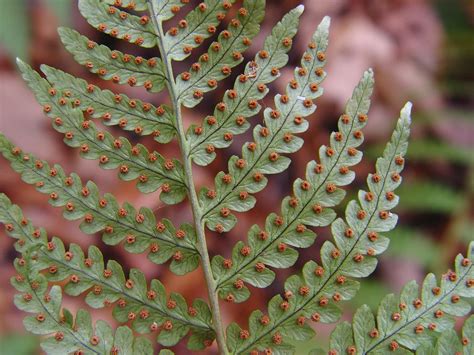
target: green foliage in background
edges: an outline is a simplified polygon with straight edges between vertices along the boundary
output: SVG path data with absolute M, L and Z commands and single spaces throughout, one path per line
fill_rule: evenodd
M 33 28 L 31 28 L 31 12 L 32 8 L 29 7 L 27 0 L 0 0 L 0 6 L 2 10 L 0 13 L 0 44 L 8 53 L 13 58 L 18 57 L 25 58 L 29 58 L 29 47 L 32 35 Z M 70 20 L 71 9 L 73 2 L 69 0 L 46 0 L 45 3 L 52 12 L 56 15 L 59 24 L 67 25 Z

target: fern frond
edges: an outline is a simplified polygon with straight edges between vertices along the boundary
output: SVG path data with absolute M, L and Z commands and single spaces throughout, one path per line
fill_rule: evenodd
M 285 95 L 276 95 L 275 100 L 276 109 L 267 108 L 264 112 L 264 118 L 265 126 L 257 125 L 254 130 L 254 142 L 245 144 L 242 150 L 242 158 L 233 155 L 229 160 L 227 174 L 221 171 L 215 178 L 215 191 L 210 191 L 205 188 L 200 191 L 200 202 L 203 209 L 203 220 L 209 229 L 221 232 L 230 230 L 236 224 L 236 217 L 230 213 L 231 210 L 241 212 L 251 209 L 255 203 L 255 198 L 249 194 L 261 191 L 267 185 L 267 180 L 264 174 L 274 174 L 279 173 L 287 169 L 290 163 L 290 159 L 279 154 L 295 152 L 301 148 L 303 140 L 293 134 L 304 132 L 309 125 L 303 118 L 313 113 L 316 108 L 312 100 L 322 95 L 322 89 L 318 86 L 325 76 L 323 69 L 325 61 L 325 52 L 328 42 L 329 18 L 325 18 L 319 26 L 307 51 L 303 56 L 302 67 L 295 70 L 295 78 L 288 86 Z M 269 52 L 261 52 L 260 56 L 267 57 Z
M 14 300 L 16 307 L 23 311 L 36 314 L 26 317 L 23 321 L 26 330 L 38 335 L 44 335 L 49 336 L 42 340 L 41 345 L 42 349 L 49 354 L 64 354 L 66 348 L 68 353 L 75 352 L 85 354 L 94 354 L 107 355 L 113 352 L 136 355 L 153 354 L 153 348 L 149 340 L 145 338 L 134 338 L 131 329 L 125 326 L 118 327 L 114 334 L 112 328 L 105 322 L 99 319 L 93 327 L 90 314 L 84 310 L 79 310 L 75 316 L 65 308 L 61 309 L 62 303 L 62 294 L 61 287 L 56 285 L 48 289 L 48 285 L 44 276 L 33 271 L 29 265 L 35 261 L 23 258 L 15 259 L 15 265 L 18 275 L 10 280 L 12 284 L 21 294 L 16 295 Z
M 118 7 L 127 8 L 125 9 L 136 11 L 146 11 L 148 8 L 147 1 L 145 0 L 102 0 L 104 3 Z M 178 0 L 179 3 L 182 0 Z
M 97 44 L 73 29 L 63 27 L 58 30 L 61 39 L 65 47 L 73 56 L 78 63 L 85 66 L 89 71 L 99 76 L 105 80 L 111 80 L 116 83 L 123 84 L 127 84 L 131 86 L 143 86 L 150 92 L 159 92 L 166 86 L 166 78 L 164 72 L 164 64 L 160 58 L 154 58 L 146 59 L 123 53 L 116 50 L 112 50 L 105 45 Z
M 433 348 L 432 344 L 424 344 L 418 347 L 416 351 L 416 355 L 448 355 L 457 354 L 470 355 L 474 353 L 474 315 L 471 315 L 465 322 L 462 329 L 461 338 L 460 340 L 455 330 L 451 329 L 442 332 L 436 343 L 435 347 Z
M 400 173 L 403 167 L 409 133 L 411 104 L 407 104 L 403 110 L 390 142 L 386 146 L 382 157 L 377 160 L 375 174 L 370 174 L 367 180 L 369 192 L 359 191 L 359 202 L 353 200 L 348 203 L 346 211 L 346 222 L 339 218 L 332 223 L 332 231 L 335 241 L 335 245 L 327 240 L 323 245 L 321 251 L 322 266 L 318 266 L 314 261 L 306 262 L 301 276 L 297 275 L 290 276 L 285 283 L 285 300 L 279 294 L 271 299 L 268 306 L 268 317 L 259 311 L 252 312 L 249 322 L 249 331 L 241 330 L 235 323 L 230 325 L 227 331 L 228 346 L 232 353 L 244 353 L 254 349 L 272 348 L 275 353 L 291 353 L 291 347 L 288 342 L 292 340 L 306 341 L 315 334 L 311 327 L 305 322 L 307 318 L 316 321 L 333 322 L 339 318 L 340 311 L 335 303 L 353 298 L 359 286 L 358 282 L 348 277 L 359 278 L 368 276 L 375 269 L 377 261 L 375 256 L 383 252 L 388 247 L 388 238 L 378 234 L 393 229 L 398 218 L 389 211 L 398 204 L 398 197 L 392 192 L 401 182 Z
M 246 282 L 256 287 L 267 287 L 274 279 L 274 272 L 264 267 L 288 268 L 296 262 L 299 252 L 288 246 L 307 248 L 313 244 L 317 234 L 305 227 L 327 226 L 335 219 L 335 212 L 330 208 L 340 203 L 345 195 L 345 191 L 337 187 L 349 185 L 356 175 L 348 169 L 361 161 L 362 154 L 355 150 L 364 141 L 361 129 L 365 128 L 373 86 L 373 73 L 370 69 L 364 75 L 346 106 L 345 114 L 341 116 L 338 124 L 339 132 L 331 133 L 331 147 L 322 146 L 319 151 L 321 165 L 314 160 L 307 164 L 306 173 L 306 180 L 298 179 L 293 183 L 293 196 L 287 196 L 282 202 L 280 215 L 273 213 L 266 218 L 265 228 L 261 230 L 257 224 L 249 230 L 247 246 L 251 249 L 249 254 L 244 256 L 241 252 L 246 246 L 244 242 L 238 242 L 233 249 L 231 268 L 224 268 L 225 260 L 220 255 L 213 259 L 213 271 L 217 281 L 218 292 L 221 298 L 233 299 L 237 303 L 247 299 L 251 292 L 242 283 Z
M 35 256 L 31 266 L 32 271 L 42 273 L 49 282 L 65 282 L 64 291 L 73 297 L 86 293 L 85 302 L 94 309 L 112 306 L 114 317 L 123 324 L 132 321 L 133 329 L 141 334 L 160 329 L 165 329 L 158 337 L 158 342 L 165 346 L 173 346 L 190 331 L 192 332 L 191 345 L 204 347 L 204 342 L 214 340 L 214 333 L 210 324 L 211 314 L 206 302 L 198 299 L 189 307 L 181 294 L 173 293 L 167 298 L 165 288 L 159 280 L 151 280 L 151 288 L 147 288 L 147 282 L 142 272 L 136 269 L 131 270 L 127 279 L 120 264 L 113 260 L 109 261 L 105 269 L 103 255 L 97 247 L 90 246 L 86 257 L 82 249 L 77 244 L 71 244 L 67 251 L 61 239 L 54 237 L 49 241 L 44 229 L 37 229 L 24 216 L 20 208 L 12 203 L 5 195 L 0 194 L 0 221 L 7 226 L 7 233 L 18 240 L 17 247 L 23 253 L 28 252 Z
M 65 207 L 63 215 L 68 220 L 84 219 L 80 226 L 83 233 L 94 234 L 100 231 L 104 231 L 102 238 L 105 243 L 111 245 L 116 245 L 125 240 L 124 247 L 130 253 L 142 253 L 148 249 L 148 259 L 157 264 L 162 264 L 171 259 L 170 270 L 179 275 L 192 271 L 199 265 L 199 254 L 196 248 L 196 236 L 192 225 L 185 224 L 176 229 L 168 219 L 157 222 L 152 210 L 148 208 L 141 208 L 138 212 L 129 202 L 120 207 L 113 195 L 107 194 L 101 196 L 96 185 L 90 181 L 84 186 L 79 176 L 73 173 L 68 178 L 59 164 L 52 167 L 45 161 L 36 159 L 33 155 L 23 153 L 0 133 L 0 151 L 11 164 L 12 168 L 22 176 L 23 181 L 29 184 L 34 184 L 39 192 L 49 194 L 49 203 L 56 207 Z
M 337 326 L 331 336 L 330 350 L 334 353 L 342 353 L 353 347 L 357 354 L 377 354 L 400 349 L 406 349 L 414 351 L 424 344 L 433 349 L 436 332 L 444 333 L 446 338 L 439 343 L 437 355 L 445 353 L 442 349 L 452 338 L 449 331 L 454 327 L 455 317 L 461 317 L 471 312 L 471 305 L 461 298 L 474 298 L 474 269 L 472 265 L 473 260 L 474 243 L 470 244 L 467 259 L 458 254 L 455 261 L 455 271 L 450 271 L 443 275 L 439 286 L 434 274 L 430 274 L 425 278 L 421 290 L 415 281 L 410 282 L 404 286 L 399 299 L 392 294 L 386 296 L 382 301 L 375 317 L 368 306 L 363 306 L 356 311 L 351 325 L 345 322 Z M 472 333 L 473 329 L 468 326 L 465 330 Z M 449 354 L 456 353 L 452 347 Z
M 235 0 L 205 0 L 196 7 L 196 8 L 186 15 L 185 19 L 179 23 L 179 26 L 171 28 L 165 35 L 163 39 L 164 47 L 167 56 L 170 60 L 181 61 L 188 57 L 193 49 L 198 47 L 203 41 L 211 36 L 216 32 L 216 28 L 225 17 Z M 162 20 L 159 15 L 153 14 L 158 21 Z
M 259 113 L 261 107 L 257 101 L 263 99 L 269 91 L 265 85 L 275 81 L 280 75 L 278 71 L 288 63 L 288 53 L 292 45 L 292 39 L 296 35 L 300 17 L 304 8 L 300 6 L 288 12 L 273 28 L 270 36 L 265 39 L 263 50 L 269 53 L 268 58 L 262 58 L 258 53 L 253 61 L 255 64 L 247 64 L 244 73 L 237 78 L 234 85 L 233 91 L 239 93 L 235 99 L 228 96 L 231 91 L 227 91 L 222 100 L 223 106 L 219 104 L 215 109 L 213 115 L 206 117 L 199 127 L 191 126 L 187 134 L 190 146 L 190 156 L 196 164 L 203 166 L 210 164 L 216 157 L 215 149 L 228 147 L 231 143 L 234 136 L 245 133 L 250 128 L 250 124 L 245 120 Z
M 78 5 L 80 12 L 90 25 L 100 31 L 108 34 L 115 38 L 119 38 L 146 48 L 154 47 L 157 43 L 158 36 L 153 27 L 152 22 L 147 15 L 139 17 L 127 12 L 122 11 L 114 6 L 110 6 L 102 0 L 79 0 Z
M 174 204 L 182 201 L 186 196 L 186 190 L 182 165 L 179 161 L 166 159 L 156 152 L 149 152 L 145 146 L 137 144 L 134 148 L 124 136 L 117 139 L 108 132 L 99 132 L 93 122 L 89 120 L 84 120 L 84 116 L 81 110 L 75 107 L 75 101 L 67 97 L 67 92 L 60 93 L 27 64 L 18 59 L 18 65 L 22 71 L 23 77 L 35 95 L 38 101 L 43 107 L 44 112 L 51 118 L 53 128 L 59 132 L 65 134 L 64 142 L 71 147 L 80 148 L 82 156 L 87 159 L 98 159 L 100 167 L 106 169 L 119 169 L 119 176 L 122 180 L 129 181 L 138 179 L 137 187 L 141 192 L 149 193 L 161 188 L 160 199 L 165 203 Z
M 207 53 L 202 55 L 197 63 L 195 63 L 188 71 L 184 72 L 176 78 L 176 90 L 178 94 L 178 101 L 187 107 L 194 107 L 202 101 L 203 93 L 214 90 L 217 86 L 217 82 L 223 80 L 231 74 L 231 69 L 239 64 L 244 60 L 242 54 L 250 45 L 252 40 L 260 31 L 260 23 L 264 18 L 265 0 L 245 0 L 243 6 L 239 11 L 237 18 L 232 20 L 226 30 L 220 33 L 217 41 L 212 43 Z M 228 93 L 228 95 L 232 95 L 231 99 L 237 99 L 237 91 Z
M 152 135 L 156 141 L 163 144 L 171 141 L 176 134 L 175 121 L 175 116 L 170 107 L 165 105 L 157 107 L 137 99 L 132 99 L 123 94 L 116 94 L 108 90 L 103 90 L 96 86 L 91 84 L 84 80 L 73 76 L 58 69 L 44 65 L 42 65 L 41 70 L 46 76 L 48 82 L 58 91 L 71 93 L 69 99 L 78 105 L 74 106 L 87 113 L 89 118 L 101 118 L 104 125 L 113 126 L 117 125 L 121 128 L 128 131 L 132 131 L 141 136 Z
M 185 5 L 190 2 L 188 0 L 166 0 L 162 1 L 151 1 L 151 13 L 153 13 L 157 21 L 165 21 L 170 19 L 174 17 L 181 9 Z M 148 0 L 142 0 L 145 2 Z

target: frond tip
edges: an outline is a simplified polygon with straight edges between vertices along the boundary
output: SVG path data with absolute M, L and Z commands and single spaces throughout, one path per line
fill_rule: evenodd
M 274 99 L 275 109 L 267 108 L 264 112 L 264 125 L 257 125 L 253 131 L 254 142 L 246 142 L 242 148 L 242 156 L 232 156 L 228 163 L 228 173 L 221 171 L 215 177 L 215 187 L 212 191 L 205 188 L 200 191 L 200 202 L 204 210 L 203 220 L 208 228 L 220 232 L 227 232 L 236 225 L 236 218 L 230 211 L 244 212 L 253 208 L 256 201 L 252 195 L 264 189 L 268 181 L 264 174 L 275 174 L 280 173 L 289 167 L 290 159 L 282 154 L 296 153 L 303 144 L 303 140 L 295 135 L 306 131 L 309 125 L 305 118 L 311 115 L 317 109 L 313 101 L 322 95 L 323 89 L 319 86 L 325 77 L 324 66 L 326 62 L 325 52 L 328 45 L 328 33 L 329 19 L 325 18 L 318 27 L 302 59 L 300 68 L 295 68 L 293 80 L 288 84 L 284 95 L 277 94 Z M 262 50 L 258 55 L 265 58 L 269 56 L 268 51 Z M 257 103 L 255 100 L 248 105 L 256 107 Z
M 400 173 L 403 169 L 410 130 L 410 107 L 409 103 L 402 111 L 390 141 L 376 164 L 376 173 L 370 174 L 367 180 L 369 191 L 360 191 L 358 200 L 352 200 L 347 204 L 345 221 L 341 218 L 335 220 L 331 226 L 334 242 L 326 241 L 321 248 L 322 266 L 313 261 L 304 264 L 302 275 L 293 275 L 286 280 L 284 298 L 278 295 L 271 299 L 268 306 L 268 316 L 259 311 L 252 312 L 249 322 L 249 331 L 242 330 L 235 324 L 231 324 L 227 330 L 229 347 L 234 354 L 244 353 L 254 349 L 262 350 L 266 348 L 293 353 L 290 341 L 307 341 L 315 334 L 312 329 L 306 322 L 307 318 L 316 322 L 331 323 L 339 319 L 341 311 L 336 303 L 354 298 L 360 284 L 351 278 L 367 277 L 373 272 L 377 264 L 376 256 L 384 252 L 388 245 L 389 239 L 378 233 L 391 231 L 395 226 L 397 217 L 389 211 L 399 203 L 394 191 L 401 183 Z M 350 115 L 343 118 L 343 124 L 351 124 Z M 249 336 L 241 337 L 242 332 L 249 332 Z M 347 153 L 351 155 L 351 149 L 347 148 Z
M 200 126 L 191 125 L 187 135 L 190 142 L 190 156 L 196 164 L 203 166 L 210 164 L 216 157 L 215 149 L 221 149 L 230 146 L 235 136 L 245 133 L 251 126 L 247 120 L 260 112 L 261 106 L 258 102 L 268 95 L 269 91 L 267 85 L 280 77 L 280 70 L 288 63 L 288 55 L 293 43 L 293 39 L 297 32 L 300 17 L 302 13 L 301 8 L 296 8 L 287 13 L 273 28 L 270 35 L 265 40 L 262 50 L 269 53 L 268 57 L 262 57 L 257 53 L 252 61 L 247 64 L 243 73 L 237 77 L 233 89 L 226 92 L 221 101 L 215 108 L 213 114 L 204 118 Z
M 226 78 L 231 74 L 232 68 L 241 63 L 244 59 L 242 53 L 246 51 L 251 44 L 251 40 L 260 32 L 260 23 L 263 19 L 265 4 L 265 0 L 246 0 L 243 7 L 239 10 L 237 18 L 232 19 L 227 29 L 221 32 L 217 41 L 211 44 L 207 53 L 201 55 L 199 61 L 193 64 L 189 70 L 183 73 L 176 78 L 176 87 L 178 94 L 178 99 L 185 107 L 195 107 L 202 99 L 204 93 L 211 91 L 217 88 L 217 82 Z
M 213 261 L 213 269 L 218 281 L 219 295 L 223 298 L 233 297 L 235 302 L 242 302 L 250 295 L 249 290 L 242 283 L 246 282 L 258 287 L 267 287 L 274 278 L 274 272 L 264 267 L 285 268 L 292 266 L 297 260 L 298 252 L 291 247 L 309 248 L 317 236 L 308 226 L 316 227 L 329 225 L 337 216 L 332 208 L 341 202 L 345 195 L 345 191 L 339 187 L 351 184 L 356 174 L 348 169 L 361 161 L 362 153 L 356 150 L 364 141 L 362 130 L 368 122 L 367 118 L 374 81 L 372 71 L 368 70 L 364 74 L 347 105 L 344 115 L 340 117 L 338 125 L 339 131 L 331 134 L 331 147 L 322 146 L 319 150 L 320 162 L 312 161 L 307 164 L 305 179 L 297 179 L 293 184 L 293 195 L 285 197 L 281 202 L 281 214 L 272 213 L 266 219 L 264 229 L 255 224 L 249 231 L 247 245 L 252 246 L 249 255 L 243 257 L 239 251 L 246 245 L 242 242 L 236 243 L 232 257 L 232 267 L 223 268 L 224 259 L 218 255 Z M 349 147 L 353 154 L 347 154 Z

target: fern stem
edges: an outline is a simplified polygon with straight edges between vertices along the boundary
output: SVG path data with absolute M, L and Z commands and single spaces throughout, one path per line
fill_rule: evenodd
M 204 225 L 202 220 L 203 214 L 199 202 L 194 184 L 192 169 L 192 162 L 189 153 L 189 145 L 187 144 L 186 133 L 184 128 L 181 110 L 181 106 L 178 100 L 176 87 L 171 60 L 168 56 L 163 43 L 164 34 L 162 24 L 154 12 L 153 7 L 152 0 L 148 0 L 149 8 L 154 25 L 159 36 L 157 40 L 158 45 L 165 67 L 165 73 L 167 78 L 170 98 L 175 112 L 176 120 L 177 136 L 183 161 L 183 165 L 188 193 L 192 209 L 198 244 L 198 249 L 201 257 L 201 261 L 208 292 L 209 301 L 211 309 L 214 329 L 219 350 L 221 354 L 228 354 L 220 311 L 218 295 L 216 289 L 216 282 L 212 272 L 210 258 L 208 252 Z

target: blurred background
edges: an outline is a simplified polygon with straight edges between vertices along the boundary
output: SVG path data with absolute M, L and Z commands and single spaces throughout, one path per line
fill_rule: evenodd
M 474 2 L 467 0 L 267 0 L 268 11 L 259 36 L 245 56 L 250 60 L 260 48 L 265 36 L 284 13 L 303 2 L 306 8 L 288 67 L 271 87 L 273 94 L 283 91 L 317 24 L 325 14 L 333 17 L 324 94 L 317 102 L 318 110 L 310 119 L 310 129 L 304 136 L 306 144 L 300 152 L 291 156 L 293 163 L 287 173 L 270 177 L 268 187 L 257 195 L 258 204 L 251 212 L 239 215 L 239 223 L 233 231 L 220 238 L 209 232 L 208 241 L 211 253 L 228 256 L 236 240 L 245 239 L 248 228 L 255 223 L 261 224 L 287 194 L 293 180 L 303 175 L 306 163 L 315 158 L 318 146 L 326 144 L 346 101 L 365 69 L 374 67 L 376 83 L 363 149 L 366 159 L 355 169 L 358 176 L 346 199 L 354 197 L 359 187 L 364 187 L 366 174 L 373 171 L 374 160 L 382 151 L 405 100 L 414 102 L 414 127 L 403 184 L 399 191 L 401 202 L 396 211 L 400 216 L 398 228 L 390 234 L 391 244 L 370 280 L 363 280 L 361 290 L 355 299 L 344 305 L 346 319 L 356 307 L 367 302 L 374 310 L 384 293 L 399 292 L 402 285 L 413 278 L 420 281 L 429 270 L 439 274 L 449 268 L 455 254 L 466 251 L 467 242 L 474 239 L 474 153 Z M 61 45 L 56 30 L 61 24 L 73 27 L 92 39 L 123 51 L 146 57 L 156 55 L 153 51 L 134 47 L 95 31 L 80 17 L 75 0 L 0 0 L 0 130 L 23 149 L 80 174 L 84 180 L 94 179 L 103 192 L 113 192 L 120 202 L 128 201 L 138 207 L 147 206 L 154 209 L 157 216 L 170 218 L 176 223 L 192 220 L 189 206 L 185 203 L 172 207 L 162 206 L 156 194 L 140 195 L 133 184 L 117 180 L 116 172 L 100 170 L 96 162 L 80 160 L 78 152 L 65 146 L 60 135 L 52 128 L 15 68 L 15 56 L 21 57 L 37 69 L 43 63 L 57 67 L 105 88 L 158 104 L 168 101 L 165 94 L 150 96 L 143 90 L 101 81 L 75 62 Z M 104 246 L 99 237 L 81 234 L 76 223 L 63 220 L 60 210 L 49 206 L 46 197 L 23 183 L 0 157 L 0 191 L 8 194 L 37 225 L 46 227 L 50 234 L 84 246 L 97 245 L 105 251 L 106 257 L 120 261 L 125 268 L 139 267 L 150 277 L 159 278 L 172 290 L 181 292 L 188 300 L 206 296 L 200 269 L 184 277 L 176 277 L 167 271 L 167 267 L 151 264 L 143 256 L 126 254 L 122 248 Z M 13 241 L 1 230 L 0 239 L 0 354 L 41 354 L 36 338 L 23 335 L 22 319 L 25 315 L 14 307 L 12 300 L 15 293 L 8 280 L 15 273 L 11 263 L 15 257 Z M 264 307 L 269 298 L 282 290 L 282 282 L 310 259 L 319 259 L 319 246 L 330 237 L 327 229 L 319 229 L 316 246 L 300 252 L 300 257 L 293 269 L 277 271 L 277 281 L 265 290 L 253 290 L 251 300 L 241 305 L 223 304 L 225 324 L 234 319 L 243 325 L 252 309 Z M 236 138 L 230 149 L 218 152 L 218 159 L 206 169 L 195 167 L 198 186 L 210 185 L 215 174 L 226 167 L 226 160 L 233 154 L 239 154 L 241 144 L 251 138 L 246 135 Z M 195 109 L 185 111 L 186 125 L 200 121 L 221 98 L 225 87 L 223 82 L 219 89 L 207 95 L 205 101 Z M 124 135 L 134 142 L 140 141 L 167 156 L 178 156 L 177 145 L 160 146 L 149 138 L 142 138 L 113 128 L 114 135 Z M 65 306 L 74 310 L 86 306 L 82 299 L 65 297 Z M 312 344 L 325 344 L 331 327 L 323 326 Z M 95 313 L 94 319 L 112 320 L 109 312 L 102 310 Z M 187 70 L 190 61 L 176 65 L 176 72 Z M 234 77 L 226 82 L 230 85 L 244 66 L 233 69 Z M 178 346 L 173 349 L 179 354 L 186 353 L 185 347 Z M 272 95 L 268 95 L 264 105 L 272 105 Z M 252 118 L 253 123 L 260 122 L 261 116 Z

